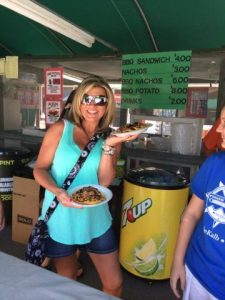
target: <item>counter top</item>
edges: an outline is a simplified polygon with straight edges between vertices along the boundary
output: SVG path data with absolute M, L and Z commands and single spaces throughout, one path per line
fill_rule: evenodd
M 203 156 L 199 155 L 183 155 L 178 153 L 174 153 L 166 151 L 159 151 L 158 149 L 152 150 L 154 149 L 149 149 L 145 147 L 134 147 L 130 146 L 125 143 L 122 147 L 122 156 L 128 157 L 128 156 L 132 157 L 136 157 L 140 159 L 143 158 L 147 159 L 164 160 L 162 161 L 177 162 L 187 164 L 192 164 L 200 165 L 205 159 Z
M 22 131 L 0 131 L 0 140 L 2 145 L 6 145 L 4 146 L 7 147 L 7 145 L 18 147 L 23 147 L 27 148 L 33 152 L 36 155 L 39 151 L 43 138 L 44 137 L 39 136 L 29 135 L 23 134 Z
M 133 147 L 126 143 L 123 144 L 121 153 L 122 157 L 126 158 L 126 173 L 133 168 L 137 168 L 149 166 L 154 166 L 167 169 L 171 169 L 186 168 L 190 171 L 185 172 L 188 179 L 191 179 L 197 171 L 206 158 L 200 155 L 184 155 L 177 153 L 173 153 L 166 151 L 160 151 L 156 149 L 155 150 L 144 147 Z
M 206 158 L 200 155 L 184 155 L 176 153 L 172 153 L 168 151 L 160 151 L 159 149 L 150 147 L 146 147 L 143 143 L 137 144 L 125 143 L 122 146 L 121 156 L 127 159 L 126 167 L 128 170 L 131 166 L 129 162 L 130 158 L 137 160 L 143 160 L 151 162 L 156 163 L 171 165 L 186 166 L 192 168 L 191 175 L 193 175 Z M 43 138 L 44 137 L 26 135 L 22 134 L 22 131 L 0 131 L 0 139 L 6 141 L 10 144 L 14 143 L 18 146 L 22 146 L 27 148 L 30 150 L 36 155 L 38 154 Z M 163 149 L 165 148 L 163 144 Z
M 4 130 L 0 131 L 0 138 L 20 139 L 21 139 L 25 141 L 29 141 L 34 143 L 38 141 L 42 141 L 44 135 L 44 131 L 42 135 L 38 134 L 26 134 L 23 133 L 22 130 Z M 37 133 L 41 132 L 39 131 L 37 131 Z

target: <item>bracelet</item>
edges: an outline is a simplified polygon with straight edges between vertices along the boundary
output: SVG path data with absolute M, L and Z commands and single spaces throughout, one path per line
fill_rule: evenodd
M 115 152 L 115 149 L 113 149 L 106 151 L 107 150 L 103 150 L 103 154 L 106 155 L 108 155 L 113 156 Z
M 115 146 L 112 146 L 105 143 L 103 143 L 102 148 L 103 150 L 107 151 L 113 149 L 115 149 Z
M 116 150 L 115 146 L 112 146 L 107 144 L 103 144 L 102 148 L 103 150 L 103 154 L 108 155 L 112 155 L 110 156 L 114 155 L 114 154 Z

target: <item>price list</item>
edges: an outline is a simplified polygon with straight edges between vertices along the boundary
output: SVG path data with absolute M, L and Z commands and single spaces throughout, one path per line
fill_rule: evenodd
M 191 51 L 179 51 L 175 52 L 163 52 L 139 54 L 123 55 L 122 60 L 122 80 L 121 103 L 121 108 L 142 108 L 147 109 L 151 108 L 160 109 L 179 109 L 183 110 L 186 108 L 189 74 L 191 62 Z

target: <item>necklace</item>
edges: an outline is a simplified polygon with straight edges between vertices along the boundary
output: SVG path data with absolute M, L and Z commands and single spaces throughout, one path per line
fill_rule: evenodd
M 95 133 L 95 129 L 94 131 L 92 130 L 89 131 L 87 130 L 83 127 L 82 129 L 84 134 L 85 134 L 88 139 L 89 140 Z

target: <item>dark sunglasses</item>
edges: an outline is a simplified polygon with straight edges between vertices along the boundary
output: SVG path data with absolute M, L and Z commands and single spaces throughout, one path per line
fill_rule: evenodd
M 107 104 L 108 102 L 108 98 L 105 96 L 97 96 L 85 95 L 81 102 L 82 104 L 87 105 L 93 104 L 99 106 L 103 106 Z

